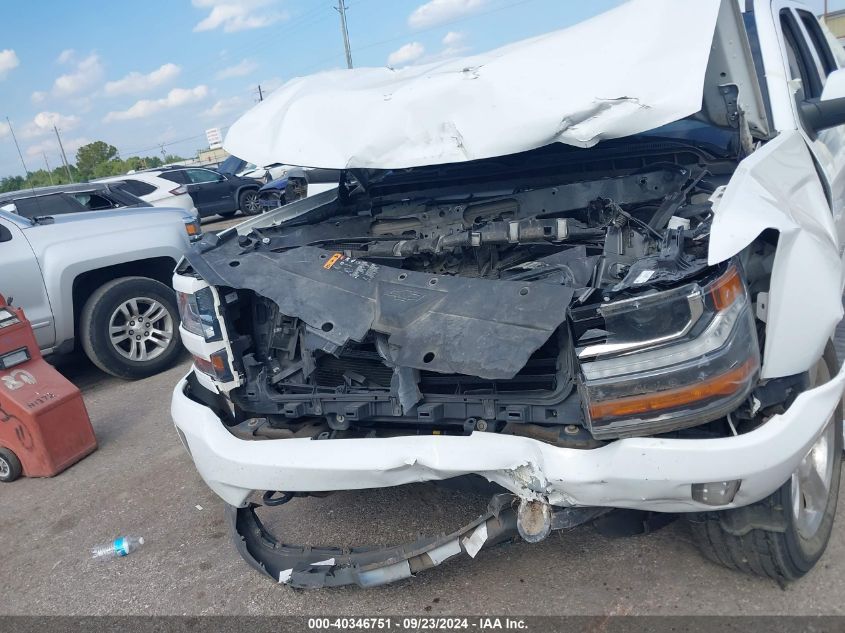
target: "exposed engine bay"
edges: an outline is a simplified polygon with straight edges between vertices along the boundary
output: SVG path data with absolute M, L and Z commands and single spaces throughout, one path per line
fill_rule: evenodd
M 339 189 L 299 199 L 197 244 L 174 274 L 183 342 L 194 358 L 194 368 L 174 389 L 171 415 L 202 479 L 227 503 L 236 546 L 251 566 L 292 587 L 376 585 L 408 577 L 451 558 L 517 536 L 532 543 L 585 522 L 627 534 L 649 531 L 682 512 L 709 558 L 779 580 L 800 577 L 817 562 L 831 533 L 839 482 L 844 372 L 829 340 L 843 314 L 841 165 L 834 164 L 845 107 L 794 62 L 828 38 L 810 12 L 726 1 L 636 0 L 574 27 L 473 57 L 382 69 L 341 70 L 293 80 L 238 120 L 227 134 L 226 149 L 262 165 L 273 161 L 342 170 Z M 484 514 L 454 532 L 386 548 L 293 546 L 263 527 L 255 502 L 278 507 L 297 497 L 462 478 L 479 476 L 499 489 Z M 660 24 L 660 38 L 627 37 L 631 24 Z M 601 55 L 583 56 L 601 42 Z
M 740 259 L 712 268 L 706 264 L 713 200 L 735 163 L 688 151 L 653 152 L 667 147 L 652 143 L 649 155 L 616 159 L 617 170 L 582 150 L 578 164 L 560 168 L 560 157 L 535 152 L 519 157 L 525 172 L 500 180 L 494 168 L 475 182 L 438 172 L 436 186 L 420 186 L 421 174 L 348 173 L 338 195 L 325 194 L 288 205 L 285 223 L 210 242 L 188 259 L 198 274 L 217 287 L 235 357 L 219 382 L 234 381 L 228 396 L 235 405 L 231 431 L 243 437 L 379 437 L 423 433 L 461 434 L 483 431 L 522 435 L 565 446 L 592 447 L 612 438 L 676 431 L 722 420 L 710 434 L 723 435 L 736 428 L 724 418 L 746 402 L 758 379 L 760 362 L 756 327 L 748 293 L 749 275 L 766 269 L 758 257 L 748 271 Z M 759 400 L 743 417 L 751 420 L 760 410 Z M 532 153 L 539 169 L 530 171 Z

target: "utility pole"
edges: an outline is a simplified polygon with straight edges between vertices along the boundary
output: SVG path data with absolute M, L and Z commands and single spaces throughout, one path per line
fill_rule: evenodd
M 20 159 L 25 172 L 25 176 L 26 180 L 30 180 L 29 177 L 29 171 L 26 165 L 22 154 L 17 140 L 10 121 L 7 115 L 6 120 Z M 31 182 L 30 183 L 30 187 L 32 187 Z
M 42 155 L 44 159 L 47 170 L 47 171 L 51 186 L 54 184 L 53 182 L 51 170 L 46 154 L 46 153 L 42 151 Z
M 67 160 L 65 152 L 57 127 L 54 124 L 54 131 L 56 135 L 60 149 L 62 160 L 70 183 L 74 183 L 74 181 L 69 168 L 69 164 Z
M 164 148 L 164 144 L 160 144 L 160 146 L 161 154 L 163 158 L 163 162 L 166 162 L 166 153 Z
M 334 8 L 339 12 L 341 20 L 341 27 L 345 50 L 347 65 L 349 69 L 353 68 L 352 58 L 347 25 L 345 0 L 338 0 L 338 6 Z
M 257 91 L 258 89 L 259 102 L 262 102 L 263 100 L 263 94 L 262 89 L 260 84 L 258 84 L 258 86 Z

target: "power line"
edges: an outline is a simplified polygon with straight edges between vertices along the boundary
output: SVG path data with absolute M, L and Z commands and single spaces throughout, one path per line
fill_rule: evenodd
M 261 50 L 266 50 L 268 44 L 275 41 L 283 41 L 282 36 L 295 31 L 302 31 L 330 18 L 331 14 L 327 6 L 318 6 L 288 21 L 279 29 L 268 29 L 264 37 L 257 37 L 242 45 L 227 50 L 229 54 L 243 55 L 245 53 L 251 53 Z M 188 74 L 201 70 L 211 70 L 220 69 L 223 62 L 192 64 L 182 68 Z
M 142 154 L 146 152 L 157 151 L 161 151 L 162 148 L 171 146 L 206 137 L 205 133 L 171 141 L 159 143 L 153 146 L 141 149 L 137 149 L 130 151 L 124 151 L 123 154 L 129 156 Z M 222 132 L 228 129 L 232 125 L 230 124 L 220 128 Z
M 128 156 L 136 155 L 152 151 L 159 150 L 163 147 L 174 145 L 204 137 L 204 134 L 200 134 L 184 138 L 177 140 L 157 144 L 153 146 L 145 148 L 121 152 Z
M 415 33 L 423 33 L 438 30 L 459 23 L 474 19 L 497 12 L 519 6 L 537 0 L 518 0 L 518 1 L 496 7 L 489 10 L 469 15 L 415 31 Z M 358 46 L 356 46 L 356 51 L 365 50 L 396 41 L 407 39 L 408 35 L 400 35 Z M 335 54 L 331 56 L 324 58 L 308 66 L 301 69 L 299 73 L 307 73 L 313 70 L 321 67 L 328 62 L 338 59 L 339 54 Z M 359 4 L 369 0 L 357 0 Z
M 487 15 L 504 10 L 516 7 L 537 0 L 518 0 L 518 1 L 500 6 L 486 11 L 472 14 L 446 22 L 438 24 L 434 26 L 416 30 L 415 33 L 423 33 L 439 29 Z M 407 35 L 401 35 L 374 42 L 357 47 L 358 50 L 366 49 L 403 39 L 407 39 Z

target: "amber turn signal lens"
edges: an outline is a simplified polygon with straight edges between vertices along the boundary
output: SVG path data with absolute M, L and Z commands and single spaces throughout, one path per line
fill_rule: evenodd
M 709 288 L 710 295 L 717 311 L 722 311 L 731 306 L 737 299 L 743 295 L 744 289 L 742 281 L 736 266 L 731 266 L 725 274 L 714 282 Z
M 596 420 L 614 417 L 622 418 L 674 409 L 712 398 L 732 395 L 738 391 L 749 376 L 758 369 L 757 358 L 753 358 L 725 373 L 692 385 L 668 390 L 594 403 L 589 408 L 591 419 Z
M 217 375 L 224 375 L 227 369 L 223 356 L 218 354 L 212 354 L 210 358 L 212 367 L 213 367 Z

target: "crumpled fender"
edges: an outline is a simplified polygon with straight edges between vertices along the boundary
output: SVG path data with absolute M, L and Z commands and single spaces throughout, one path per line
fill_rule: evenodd
M 786 131 L 741 162 L 719 201 L 714 204 L 715 217 L 712 225 L 709 249 L 709 265 L 720 263 L 741 252 L 766 229 L 774 229 L 780 233 L 771 277 L 762 378 L 766 379 L 806 372 L 822 355 L 826 344 L 843 315 L 841 298 L 843 286 L 842 263 L 832 213 L 808 147 L 798 131 Z

